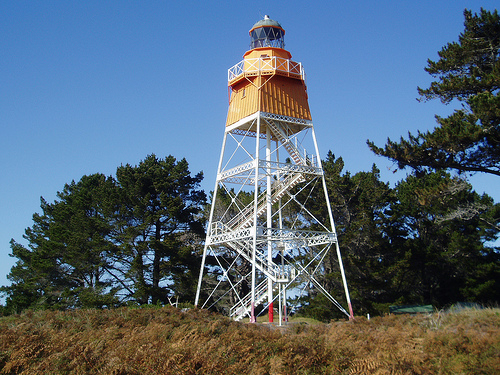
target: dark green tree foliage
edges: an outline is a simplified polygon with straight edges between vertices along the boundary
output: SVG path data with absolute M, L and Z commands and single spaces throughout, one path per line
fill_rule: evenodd
M 171 155 L 162 160 L 151 154 L 137 166 L 120 166 L 117 171 L 117 179 L 99 174 L 85 176 L 78 182 L 65 185 L 63 191 L 57 194 L 57 200 L 51 204 L 41 199 L 42 214 L 34 214 L 32 227 L 26 229 L 25 238 L 28 242 L 27 248 L 11 240 L 12 256 L 18 259 L 8 276 L 12 285 L 1 289 L 7 296 L 7 310 L 16 312 L 28 308 L 60 308 L 113 306 L 126 303 L 166 303 L 169 296 L 175 296 L 185 302 L 193 299 L 195 285 L 194 280 L 199 268 L 199 235 L 203 233 L 203 218 L 200 214 L 205 202 L 205 194 L 198 189 L 202 174 L 191 177 L 186 160 L 177 161 Z
M 374 165 L 370 172 L 359 172 L 353 175 L 344 170 L 344 163 L 341 157 L 337 159 L 330 151 L 323 163 L 326 182 L 344 264 L 347 274 L 351 298 L 357 314 L 374 311 L 372 305 L 381 299 L 386 287 L 384 274 L 386 265 L 383 252 L 388 246 L 388 241 L 381 229 L 384 218 L 384 211 L 394 197 L 387 183 L 380 182 L 379 170 Z M 332 295 L 340 301 L 344 300 L 343 290 L 336 251 L 332 249 L 325 260 L 325 273 L 323 281 Z M 316 301 L 305 308 L 317 318 L 324 320 L 333 318 L 337 312 L 326 299 L 312 291 L 313 296 Z M 311 211 L 316 216 L 328 224 L 327 208 L 323 205 L 313 203 L 321 201 L 321 199 L 311 199 L 312 206 Z M 322 195 L 322 190 L 318 188 L 318 193 Z
M 177 161 L 172 155 L 160 160 L 153 154 L 136 166 L 127 165 L 117 168 L 117 180 L 120 187 L 122 204 L 119 215 L 120 234 L 117 238 L 123 251 L 120 261 L 131 265 L 124 274 L 129 290 L 133 290 L 134 297 L 140 304 L 162 302 L 167 303 L 167 297 L 174 292 L 172 285 L 176 282 L 184 282 L 182 298 L 190 298 L 194 293 L 192 280 L 200 264 L 192 259 L 197 246 L 184 240 L 187 232 L 196 235 L 203 235 L 203 226 L 202 209 L 206 199 L 205 193 L 198 189 L 203 177 L 202 173 L 191 176 L 186 159 Z
M 237 214 L 242 209 L 253 202 L 254 192 L 242 191 L 235 191 L 234 188 L 227 190 L 220 188 L 217 191 L 217 198 L 215 207 L 213 207 L 213 222 L 221 221 L 226 222 L 230 218 Z M 222 277 L 225 271 L 224 269 L 220 267 L 219 261 L 223 258 L 226 264 L 233 264 L 240 275 L 246 275 L 250 273 L 251 267 L 249 263 L 239 258 L 235 252 L 227 251 L 224 255 L 220 255 L 218 261 L 212 256 L 207 256 L 205 266 L 214 274 L 218 274 Z M 228 311 L 237 301 L 236 296 L 230 285 L 225 286 L 227 287 L 220 288 L 213 294 L 213 298 L 219 301 L 215 307 L 221 312 Z M 250 280 L 238 280 L 230 272 L 227 276 L 240 295 L 245 295 L 250 292 Z M 208 298 L 208 294 L 212 292 L 216 284 L 218 280 L 214 278 L 206 277 L 203 283 L 205 288 L 201 290 L 202 299 Z M 205 217 L 208 218 L 212 207 L 211 203 L 205 206 Z M 210 193 L 210 201 L 213 202 L 213 192 Z M 224 290 L 229 290 L 229 293 L 224 295 Z
M 446 118 L 436 117 L 439 126 L 432 131 L 419 132 L 415 135 L 409 134 L 408 139 L 401 138 L 399 142 L 389 140 L 383 149 L 368 140 L 368 145 L 375 153 L 389 158 L 397 162 L 399 168 L 410 167 L 420 171 L 432 169 L 453 170 L 461 172 L 483 172 L 500 176 L 500 115 L 500 18 L 497 11 L 491 12 L 481 9 L 480 14 L 472 14 L 470 10 L 465 10 L 464 32 L 460 34 L 458 42 L 448 43 L 439 53 L 439 61 L 428 60 L 428 66 L 424 69 L 436 79 L 427 89 L 418 88 L 422 100 L 439 99 L 446 104 L 456 100 L 462 103 L 462 108 Z
M 96 307 L 113 305 L 118 302 L 114 295 L 115 291 L 106 273 L 107 256 L 114 251 L 114 245 L 108 240 L 113 227 L 108 219 L 114 210 L 113 196 L 115 189 L 114 180 L 101 174 L 96 174 L 89 176 L 85 176 L 77 183 L 66 184 L 62 192 L 57 193 L 58 200 L 51 204 L 41 199 L 42 214 L 33 214 L 33 227 L 26 229 L 25 239 L 30 243 L 28 249 L 11 240 L 12 256 L 19 259 L 8 276 L 13 285 L 7 289 L 8 293 L 7 305 L 17 311 L 25 308 L 46 307 L 62 308 L 71 307 Z
M 459 301 L 490 303 L 500 300 L 500 255 L 497 248 L 487 246 L 488 241 L 497 239 L 498 231 L 492 231 L 490 226 L 482 218 L 493 217 L 497 223 L 499 219 L 499 205 L 493 205 L 492 199 L 486 195 L 480 196 L 471 190 L 470 185 L 443 172 L 436 172 L 417 177 L 410 176 L 396 186 L 396 200 L 387 211 L 385 232 L 391 243 L 388 254 L 392 258 L 389 275 L 390 283 L 387 288 L 392 294 L 390 300 L 403 304 L 432 304 L 438 307 Z
M 498 237 L 498 223 L 500 219 L 500 206 L 486 195 L 480 196 L 471 190 L 469 183 L 443 172 L 409 176 L 392 189 L 380 180 L 379 172 L 375 166 L 368 172 L 360 172 L 353 175 L 343 171 L 344 164 L 341 158 L 336 159 L 330 151 L 323 165 L 331 204 L 336 223 L 338 237 L 352 302 L 356 314 L 387 312 L 390 304 L 432 304 L 439 308 L 458 301 L 486 303 L 494 303 L 500 300 L 500 252 L 492 244 Z M 302 306 L 300 313 L 325 321 L 338 317 L 336 309 L 319 293 L 312 288 L 306 297 L 299 301 Z M 325 261 L 325 270 L 322 281 L 333 296 L 340 301 L 344 300 L 336 252 L 331 250 Z M 318 205 L 311 208 L 314 214 L 326 221 L 327 212 L 325 207 Z

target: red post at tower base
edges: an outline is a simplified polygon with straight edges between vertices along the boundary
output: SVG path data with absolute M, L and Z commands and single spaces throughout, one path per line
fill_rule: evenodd
M 272 301 L 269 305 L 269 323 L 273 323 L 274 319 L 274 312 L 273 307 L 273 303 Z

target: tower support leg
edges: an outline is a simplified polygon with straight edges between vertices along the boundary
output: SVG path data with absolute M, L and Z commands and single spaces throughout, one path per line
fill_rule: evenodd
M 339 245 L 337 240 L 335 243 L 338 261 L 339 263 L 342 279 L 345 294 L 349 310 L 349 319 L 351 320 L 354 318 L 350 296 L 346 279 L 340 250 Z M 326 183 L 324 173 L 322 176 L 322 184 L 324 192 L 327 207 L 329 214 L 330 223 L 332 232 L 336 234 L 336 231 L 332 211 L 330 201 L 328 195 Z M 319 166 L 322 169 L 322 165 L 317 144 L 316 136 L 313 128 L 312 131 L 312 135 Z
M 266 194 L 267 208 L 267 227 L 270 233 L 272 226 L 272 180 L 270 164 L 271 160 L 271 131 L 269 126 L 267 126 L 266 137 L 266 161 L 268 162 L 268 166 L 266 170 L 266 180 L 267 190 Z M 272 323 L 274 319 L 273 312 L 273 281 L 268 277 L 268 315 L 269 323 Z M 267 258 L 268 264 L 272 264 L 272 243 L 271 239 L 268 239 L 268 249 Z
M 254 189 L 254 203 L 253 232 L 252 249 L 251 294 L 251 311 L 250 322 L 255 324 L 256 320 L 255 312 L 256 290 L 256 262 L 257 240 L 257 218 L 258 204 L 259 184 L 258 186 L 259 178 L 259 168 L 260 146 L 260 140 L 261 118 L 260 113 L 257 117 L 256 146 L 255 153 L 255 163 L 254 180 L 255 184 Z

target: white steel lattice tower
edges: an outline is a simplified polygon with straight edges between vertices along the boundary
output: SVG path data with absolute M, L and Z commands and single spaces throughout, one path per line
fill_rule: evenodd
M 297 293 L 312 287 L 322 293 L 351 319 L 353 314 L 325 181 L 307 98 L 305 75 L 302 65 L 291 60 L 291 54 L 284 49 L 284 30 L 279 23 L 266 16 L 250 29 L 251 49 L 243 55 L 245 59 L 228 70 L 228 85 L 230 89 L 230 102 L 213 196 L 196 297 L 195 305 L 204 308 L 221 305 L 236 321 L 248 316 L 251 322 L 256 322 L 255 307 L 261 304 L 268 308 L 270 323 L 273 319 L 275 302 L 278 306 L 280 323 L 286 316 L 286 290 L 293 290 Z M 348 308 L 344 309 L 320 283 L 317 276 L 325 271 L 323 261 L 330 251 L 336 252 Z M 321 207 L 326 214 L 319 217 L 318 210 L 311 210 L 310 205 Z

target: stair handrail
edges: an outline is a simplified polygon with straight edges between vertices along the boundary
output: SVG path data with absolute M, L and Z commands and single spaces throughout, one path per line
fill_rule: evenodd
M 272 190 L 274 190 L 271 196 L 272 205 L 285 194 L 287 188 L 290 188 L 301 182 L 303 178 L 303 174 L 299 172 L 288 174 L 284 179 L 275 181 L 272 185 Z M 253 212 L 254 202 L 251 202 L 237 214 L 229 220 L 225 225 L 233 230 L 240 229 L 250 222 L 254 218 L 249 214 Z M 260 216 L 267 203 L 267 194 L 262 194 L 258 199 L 257 216 Z

